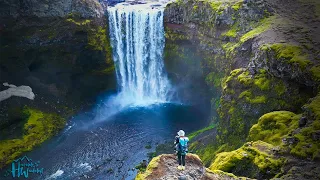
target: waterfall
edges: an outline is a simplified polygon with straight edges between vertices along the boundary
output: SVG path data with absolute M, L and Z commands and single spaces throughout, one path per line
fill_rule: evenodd
M 113 58 L 115 66 L 119 91 L 119 95 L 126 104 L 147 104 L 168 101 L 167 94 L 170 85 L 164 68 L 163 59 L 163 52 L 165 40 L 164 36 L 163 17 L 163 8 L 157 8 L 142 4 L 136 5 L 119 4 L 113 7 L 108 7 L 109 29 L 111 44 L 113 51 Z

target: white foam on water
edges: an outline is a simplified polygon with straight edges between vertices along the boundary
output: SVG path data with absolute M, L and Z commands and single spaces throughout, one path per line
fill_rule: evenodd
M 79 166 L 79 167 L 89 171 L 93 170 L 92 169 L 92 167 L 87 163 L 81 163 Z
M 54 174 L 50 175 L 47 179 L 46 177 L 46 180 L 56 179 L 64 173 L 64 171 L 59 169 L 60 170 L 57 170 Z

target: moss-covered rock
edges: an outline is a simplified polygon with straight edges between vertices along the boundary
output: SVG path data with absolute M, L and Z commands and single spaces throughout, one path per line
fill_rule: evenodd
M 285 61 L 290 64 L 297 64 L 300 68 L 304 70 L 307 66 L 312 64 L 307 55 L 308 54 L 303 53 L 302 48 L 299 46 L 287 44 L 283 44 L 279 43 L 281 44 L 273 44 L 269 46 L 267 45 L 265 45 L 261 48 L 270 48 L 276 52 L 276 56 L 279 61 Z
M 318 90 L 320 74 L 317 61 L 319 50 L 316 46 L 314 28 L 304 27 L 300 24 L 295 24 L 296 18 L 302 18 L 297 11 L 294 16 L 288 15 L 287 6 L 281 3 L 277 5 L 270 1 L 248 1 L 197 1 L 189 0 L 169 4 L 165 11 L 165 18 L 166 26 L 174 32 L 176 40 L 180 39 L 180 44 L 189 43 L 196 46 L 201 58 L 201 65 L 205 79 L 212 93 L 211 102 L 212 113 L 218 110 L 218 117 L 212 118 L 217 127 L 197 134 L 193 136 L 190 149 L 198 154 L 206 165 L 217 159 L 216 154 L 220 152 L 233 150 L 241 147 L 248 138 L 256 141 L 262 140 L 281 149 L 282 156 L 290 156 L 295 155 L 291 151 L 298 141 L 299 137 L 292 137 L 296 134 L 304 133 L 304 139 L 300 136 L 301 142 L 309 142 L 301 147 L 308 151 L 306 159 L 316 157 L 311 151 L 319 146 L 311 144 L 309 139 L 317 137 L 317 124 L 309 121 L 315 114 L 305 112 L 301 108 Z M 308 123 L 306 127 L 297 127 L 301 117 L 307 116 L 308 113 Z M 288 7 L 302 7 L 298 2 L 292 2 Z M 179 49 L 182 45 L 174 42 L 172 47 Z M 302 4 L 307 4 L 313 10 L 317 8 L 306 1 Z M 302 130 L 311 124 L 313 128 L 306 130 Z M 181 60 L 185 59 L 183 51 L 180 55 Z M 284 145 L 282 140 L 287 140 L 288 144 Z M 304 152 L 300 147 L 296 152 Z M 275 11 L 268 8 L 273 7 Z M 249 133 L 251 127 L 252 133 Z M 313 132 L 308 134 L 307 131 Z
M 136 180 L 142 180 L 165 179 L 192 179 L 207 180 L 226 179 L 230 180 L 237 179 L 245 179 L 247 178 L 238 177 L 230 173 L 225 172 L 218 170 L 211 171 L 211 170 L 204 167 L 200 159 L 197 155 L 193 154 L 187 154 L 186 158 L 186 162 L 185 171 L 181 171 L 177 169 L 178 164 L 177 163 L 177 156 L 170 154 L 163 154 L 152 159 L 147 167 L 146 172 L 139 172 L 135 179 Z
M 296 108 L 304 104 L 310 96 L 306 93 L 297 91 L 299 88 L 285 83 L 283 80 L 271 76 L 264 70 L 260 70 L 257 74 L 252 74 L 248 71 L 244 69 L 238 69 L 231 72 L 229 77 L 226 79 L 222 99 L 221 97 L 220 104 L 219 113 L 221 120 L 218 125 L 219 139 L 222 142 L 228 142 L 235 147 L 239 147 L 245 141 L 250 129 L 252 125 L 256 123 L 259 117 L 264 114 L 271 111 L 284 109 L 293 110 L 300 110 Z M 291 98 L 293 96 L 296 98 Z
M 258 123 L 252 126 L 249 133 L 248 140 L 256 141 L 259 140 L 275 145 L 280 145 L 282 142 L 282 138 L 297 128 L 298 128 L 298 124 L 301 117 L 301 113 L 300 115 L 295 115 L 297 114 L 287 111 L 277 111 L 269 113 L 268 113 L 259 118 Z
M 310 103 L 306 104 L 304 107 L 305 112 L 304 114 L 308 119 L 308 125 L 300 129 L 296 132 L 289 136 L 295 138 L 296 141 L 292 144 L 291 145 L 287 144 L 291 154 L 301 157 L 306 158 L 310 158 L 316 160 L 320 159 L 320 150 L 319 152 L 320 146 L 320 95 L 319 95 L 312 99 Z
M 247 143 L 240 148 L 236 150 L 229 152 L 224 152 L 217 154 L 215 161 L 211 164 L 210 169 L 213 170 L 219 170 L 235 174 L 235 175 L 244 176 L 252 178 L 256 178 L 261 179 L 270 178 L 279 173 L 284 160 L 276 158 L 272 153 L 273 145 L 269 144 L 262 141 L 258 141 Z
M 39 110 L 26 107 L 23 111 L 26 115 L 27 119 L 23 129 L 24 133 L 22 137 L 20 138 L 0 141 L 0 167 L 2 167 L 9 163 L 11 163 L 15 158 L 19 156 L 23 153 L 32 150 L 36 146 L 37 146 L 46 140 L 55 135 L 65 126 L 66 120 L 56 114 L 53 114 L 40 111 Z

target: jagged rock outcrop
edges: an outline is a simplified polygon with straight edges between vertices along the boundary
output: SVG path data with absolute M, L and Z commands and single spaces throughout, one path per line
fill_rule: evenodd
M 190 179 L 199 180 L 218 180 L 222 179 L 227 180 L 240 179 L 232 174 L 226 173 L 220 171 L 216 171 L 214 172 L 204 167 L 202 163 L 200 158 L 196 155 L 192 154 L 188 154 L 186 157 L 186 169 L 183 171 L 177 169 L 177 160 L 175 155 L 169 154 L 163 154 L 152 159 L 147 168 L 145 172 L 140 172 L 134 180 L 154 180 L 152 179 L 163 180 L 169 179 L 172 180 L 192 180 Z M 246 177 L 242 179 L 247 179 Z

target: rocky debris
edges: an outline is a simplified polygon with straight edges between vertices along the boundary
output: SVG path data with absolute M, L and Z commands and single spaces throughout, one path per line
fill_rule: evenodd
M 18 86 L 18 87 L 14 85 L 10 84 L 6 83 L 3 83 L 3 85 L 9 87 L 8 89 L 1 91 L 0 92 L 0 102 L 9 98 L 13 96 L 22 97 L 29 98 L 27 99 L 34 100 L 35 96 L 35 95 L 32 91 L 31 87 L 22 85 L 23 86 Z
M 225 173 L 221 171 L 214 172 L 207 169 L 203 166 L 201 159 L 197 155 L 193 154 L 188 154 L 186 157 L 186 166 L 184 171 L 178 170 L 177 167 L 178 165 L 176 156 L 172 154 L 163 154 L 152 159 L 148 166 L 146 171 L 142 173 L 141 172 L 137 175 L 136 180 L 150 180 L 154 179 L 161 180 L 168 180 L 166 179 L 175 180 L 212 180 L 225 179 L 227 180 L 238 179 L 237 177 L 231 174 Z

